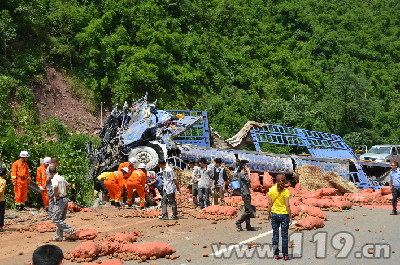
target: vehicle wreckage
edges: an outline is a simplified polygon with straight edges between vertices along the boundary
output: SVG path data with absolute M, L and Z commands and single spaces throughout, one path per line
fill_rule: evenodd
M 148 103 L 147 94 L 142 98 L 136 101 L 129 107 L 126 102 L 120 111 L 117 104 L 106 120 L 100 132 L 101 144 L 95 149 L 92 143 L 88 141 L 87 148 L 90 165 L 88 179 L 94 179 L 103 172 L 115 170 L 120 163 L 127 161 L 131 157 L 135 157 L 139 163 L 145 163 L 148 170 L 155 169 L 159 160 L 165 160 L 183 169 L 190 160 L 198 161 L 203 156 L 210 161 L 218 157 L 222 159 L 224 165 L 233 169 L 239 160 L 246 159 L 250 161 L 251 171 L 256 172 L 282 173 L 291 176 L 296 168 L 303 165 L 312 165 L 321 167 L 325 171 L 333 171 L 339 173 L 345 180 L 353 182 L 358 188 L 379 188 L 386 183 L 390 167 L 389 163 L 360 162 L 349 146 L 338 135 L 270 124 L 254 122 L 249 122 L 233 137 L 225 140 L 209 125 L 206 111 L 166 110 L 157 110 L 156 102 Z M 263 143 L 295 146 L 304 148 L 309 151 L 310 156 L 296 155 L 282 155 L 262 152 L 261 148 Z M 248 151 L 242 150 L 250 145 L 254 145 L 256 151 Z

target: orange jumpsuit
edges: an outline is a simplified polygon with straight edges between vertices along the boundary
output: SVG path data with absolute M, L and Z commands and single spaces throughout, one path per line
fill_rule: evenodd
M 109 193 L 110 201 L 120 202 L 121 200 L 123 184 L 123 173 L 120 171 L 116 171 L 109 174 L 104 181 L 104 183 Z
M 145 205 L 145 192 L 144 190 L 146 182 L 146 173 L 141 169 L 139 169 L 134 171 L 128 179 L 127 181 L 128 191 L 128 197 L 127 201 L 128 205 L 132 205 L 133 195 L 133 191 L 135 188 L 140 198 L 140 207 L 144 207 Z
M 30 181 L 30 175 L 28 165 L 26 162 L 23 162 L 19 159 L 12 164 L 12 170 L 11 175 L 12 181 L 14 185 L 14 192 L 15 194 L 14 201 L 16 205 L 24 205 L 28 195 L 28 185 Z
M 121 171 L 123 167 L 128 167 L 129 169 L 130 174 L 134 171 L 136 170 L 134 166 L 129 162 L 124 162 L 120 164 L 118 168 L 118 171 Z M 124 178 L 123 181 L 124 188 L 127 189 L 127 179 Z
M 46 173 L 46 169 L 47 169 L 45 164 L 43 164 L 43 165 L 37 168 L 36 183 L 37 185 L 42 187 L 44 190 L 41 191 L 41 194 L 45 209 L 48 209 L 49 205 L 49 197 L 47 193 L 46 184 L 46 180 L 47 176 Z

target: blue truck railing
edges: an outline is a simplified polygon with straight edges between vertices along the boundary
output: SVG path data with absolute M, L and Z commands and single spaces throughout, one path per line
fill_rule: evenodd
M 234 150 L 229 152 L 226 150 L 208 149 L 186 148 L 182 155 L 187 159 L 196 160 L 200 157 L 204 157 L 211 158 L 219 156 L 226 159 L 225 163 L 232 165 L 234 160 L 233 153 L 240 158 L 247 159 L 252 161 L 250 166 L 253 170 L 274 172 L 289 173 L 294 170 L 293 166 L 290 160 L 293 159 L 296 167 L 306 164 L 319 166 L 326 171 L 334 171 L 340 173 L 345 179 L 354 182 L 356 186 L 364 189 L 369 188 L 380 188 L 379 183 L 369 180 L 369 179 L 358 162 L 357 157 L 349 146 L 343 140 L 339 135 L 284 126 L 267 124 L 261 127 L 253 127 L 250 131 L 250 135 L 253 141 L 256 151 L 261 152 L 262 143 L 293 146 L 306 147 L 312 157 L 305 158 L 297 156 L 290 156 L 290 158 L 277 157 L 280 155 L 253 153 L 244 151 Z M 165 110 L 173 114 L 182 114 L 192 116 L 202 116 L 202 121 L 174 139 L 178 143 L 198 146 L 207 148 L 211 146 L 210 133 L 207 112 L 203 111 L 169 110 Z M 350 168 L 344 161 L 349 161 L 354 164 L 356 172 L 344 172 Z M 335 159 L 344 160 L 339 162 L 333 162 Z
M 176 110 L 165 110 L 174 115 L 178 114 L 182 114 L 186 116 L 191 116 L 202 117 L 201 123 L 195 125 L 183 133 L 175 137 L 174 141 L 181 144 L 188 144 L 200 146 L 205 147 L 209 147 L 211 146 L 209 125 L 207 113 L 206 111 L 198 111 Z

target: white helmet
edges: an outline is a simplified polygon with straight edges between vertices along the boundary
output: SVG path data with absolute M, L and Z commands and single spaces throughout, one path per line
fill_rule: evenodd
M 120 170 L 123 171 L 126 173 L 130 173 L 130 171 L 128 167 L 124 167 Z
M 129 162 L 133 164 L 134 164 L 138 162 L 136 158 L 135 157 L 131 157 L 130 159 L 129 157 Z
M 29 151 L 21 151 L 20 153 L 20 157 L 29 157 L 30 156 L 28 152 Z
M 43 163 L 46 164 L 50 164 L 51 162 L 51 158 L 50 157 L 46 157 L 43 159 Z
M 146 169 L 146 164 L 142 163 L 140 163 L 138 167 L 138 169 Z

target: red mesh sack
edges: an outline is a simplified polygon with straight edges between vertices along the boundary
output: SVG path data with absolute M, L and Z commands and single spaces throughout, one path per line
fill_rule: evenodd
M 342 196 L 330 196 L 332 197 L 328 197 L 333 201 L 345 201 L 346 199 L 346 197 Z
M 236 208 L 229 206 L 220 206 L 219 214 L 226 216 L 236 216 L 237 212 Z
M 386 199 L 386 201 L 392 201 L 393 199 L 393 195 L 391 194 L 387 195 L 385 195 L 382 197 Z
M 308 207 L 307 212 L 308 215 L 320 218 L 324 220 L 327 220 L 327 216 L 326 215 L 320 208 L 314 207 Z
M 69 253 L 73 255 L 71 256 L 76 259 L 80 258 L 83 259 L 88 259 L 92 260 L 93 259 L 100 253 L 101 249 L 99 245 L 92 241 L 85 241 L 79 245 L 73 250 Z
M 318 200 L 319 206 L 317 207 L 324 208 L 330 208 L 332 204 L 332 200 L 328 199 L 320 199 Z
M 311 216 L 306 216 L 308 217 L 298 220 L 298 223 L 297 221 L 296 226 L 302 229 L 310 230 L 316 228 L 323 228 L 325 225 L 323 220 L 317 217 Z
M 301 184 L 299 183 L 298 182 L 295 186 L 295 189 L 300 190 L 298 191 L 302 190 Z
M 392 194 L 392 191 L 390 186 L 382 186 L 380 190 L 382 195 L 387 195 Z
M 299 190 L 296 189 L 292 187 L 288 187 L 289 192 L 290 196 L 297 196 L 295 195 L 299 194 Z
M 146 258 L 155 257 L 159 258 L 168 255 L 175 253 L 175 251 L 172 246 L 171 246 L 164 242 L 148 242 L 150 243 L 140 244 L 128 244 L 122 245 L 122 247 L 117 251 L 120 253 L 125 253 L 123 252 L 138 254 L 141 256 L 145 256 Z
M 337 195 L 337 192 L 338 190 L 334 188 L 321 188 L 317 190 L 315 191 L 317 192 L 321 192 L 319 193 L 323 196 L 330 196 Z
M 310 198 L 303 198 L 302 201 L 305 205 L 316 207 L 319 207 L 320 204 L 318 199 Z
M 293 203 L 294 205 L 303 204 L 302 199 L 303 198 L 295 197 L 294 198 L 290 198 L 290 200 L 289 200 L 291 204 Z
M 98 264 L 105 265 L 123 265 L 124 263 L 119 259 L 113 259 L 111 260 L 105 260 L 94 263 L 85 263 L 82 265 L 95 265 L 93 264 L 100 265 Z
M 98 233 L 96 230 L 92 229 L 88 229 L 84 230 L 80 230 L 76 231 L 73 233 L 77 238 L 77 239 L 82 240 L 91 240 L 97 237 Z
M 361 193 L 371 193 L 375 191 L 371 188 L 369 188 L 367 189 L 361 190 Z
M 255 207 L 264 208 L 268 208 L 268 202 L 266 198 L 262 200 L 252 200 L 251 204 L 255 206 Z
M 108 237 L 108 240 L 112 241 L 116 241 L 122 243 L 128 243 L 135 242 L 137 239 L 137 235 L 139 235 L 139 233 L 135 231 L 133 232 L 127 232 L 129 233 L 121 232 L 116 234 Z
M 99 255 L 99 256 L 103 256 L 110 255 L 118 251 L 120 247 L 120 243 L 119 242 L 105 241 L 106 242 L 101 242 L 99 245 L 101 249 Z
M 261 185 L 259 177 L 259 174 L 257 173 L 250 173 L 251 189 L 253 189 L 255 191 L 261 191 L 262 186 Z
M 299 211 L 300 212 L 298 207 L 296 206 L 292 206 L 291 204 L 290 208 L 291 212 L 291 216 L 294 217 L 299 215 Z
M 331 207 L 334 208 L 338 208 L 344 210 L 350 209 L 352 207 L 352 203 L 348 201 L 334 201 L 333 203 L 332 201 Z
M 318 191 L 314 192 L 306 191 L 303 190 L 300 196 L 304 198 L 310 198 L 319 199 L 321 198 L 321 194 L 320 191 L 316 192 Z
M 205 214 L 218 215 L 231 216 L 235 216 L 237 213 L 237 209 L 231 206 L 226 206 L 212 205 L 200 211 L 200 213 Z
M 274 185 L 272 176 L 267 172 L 264 172 L 263 177 L 263 188 L 267 191 Z

